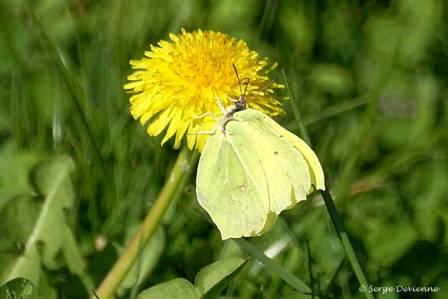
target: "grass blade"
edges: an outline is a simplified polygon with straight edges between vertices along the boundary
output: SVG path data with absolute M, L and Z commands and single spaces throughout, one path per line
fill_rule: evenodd
M 283 69 L 281 71 L 283 79 L 285 83 L 288 92 L 291 98 L 291 103 L 293 111 L 294 116 L 296 120 L 298 128 L 301 133 L 302 137 L 306 143 L 311 144 L 309 136 L 303 123 L 302 120 L 301 114 L 299 109 L 295 98 L 293 94 L 288 81 L 285 73 Z
M 267 269 L 268 269 L 279 277 L 285 282 L 298 291 L 302 293 L 309 294 L 311 293 L 311 289 L 303 282 L 298 278 L 292 274 L 287 270 L 278 264 L 268 257 L 256 247 L 245 239 L 233 239 L 241 248 L 249 253 L 253 257 L 265 265 Z
M 345 101 L 341 103 L 333 105 L 319 112 L 303 117 L 302 122 L 304 126 L 307 126 L 329 118 L 334 117 L 362 106 L 367 105 L 370 101 L 368 97 L 364 96 L 359 97 Z M 285 126 L 288 130 L 295 131 L 299 129 L 299 125 L 296 121 Z
M 321 191 L 321 194 L 324 200 L 326 207 L 341 243 L 345 253 L 348 259 L 357 279 L 361 286 L 367 287 L 368 285 L 366 277 L 364 273 L 352 246 L 349 238 L 343 226 L 341 218 L 337 210 L 331 195 L 329 189 L 328 183 L 326 183 L 326 187 L 325 191 Z M 310 139 L 305 126 L 303 124 L 301 119 L 300 112 L 297 107 L 298 106 L 293 105 L 297 111 L 294 113 L 299 126 L 300 133 L 308 144 L 311 145 Z M 286 76 L 282 69 L 282 74 L 284 78 L 287 87 L 293 101 L 294 103 L 294 98 L 289 87 Z M 374 298 L 370 292 L 364 292 L 366 298 L 370 299 Z
M 361 266 L 355 253 L 347 233 L 344 228 L 340 217 L 327 186 L 326 190 L 320 192 L 323 198 L 332 222 L 335 228 L 348 260 L 354 272 L 357 279 L 361 286 L 368 287 L 368 283 Z M 373 295 L 369 292 L 364 292 L 365 296 L 369 299 L 374 299 Z
M 373 125 L 376 113 L 382 93 L 386 86 L 393 70 L 394 66 L 394 62 L 401 44 L 401 39 L 398 39 L 395 45 L 391 57 L 388 57 L 382 69 L 378 79 L 371 93 L 369 94 L 368 99 L 369 103 L 362 117 L 361 127 L 358 134 L 353 142 L 353 149 L 343 165 L 338 185 L 335 192 L 337 198 L 343 198 L 347 195 L 352 178 L 356 176 L 361 155 L 365 147 L 366 141 L 369 135 L 368 133 Z
M 310 248 L 308 239 L 307 241 L 306 239 L 307 258 L 308 264 L 308 268 L 309 274 L 310 284 L 312 291 L 311 298 L 313 299 L 315 298 L 314 293 L 315 293 L 314 288 L 314 280 L 312 268 L 312 260 Z
M 99 147 L 94 136 L 92 127 L 89 123 L 86 115 L 80 103 L 86 102 L 84 92 L 78 78 L 73 74 L 71 72 L 63 61 L 57 46 L 35 14 L 31 11 L 30 11 L 33 21 L 37 26 L 41 34 L 41 39 L 42 47 L 48 51 L 52 61 L 58 70 L 67 87 L 73 101 L 73 105 L 83 127 L 95 157 L 100 167 L 103 176 L 105 180 L 115 185 L 115 179 L 109 179 L 109 172 L 107 169 L 106 164 L 103 158 Z

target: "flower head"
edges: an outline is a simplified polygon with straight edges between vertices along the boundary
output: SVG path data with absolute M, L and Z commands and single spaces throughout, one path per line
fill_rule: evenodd
M 171 41 L 161 41 L 155 46 L 151 46 L 150 51 L 145 51 L 143 59 L 130 61 L 135 72 L 127 77 L 130 82 L 123 87 L 133 94 L 130 99 L 131 106 L 130 111 L 135 120 L 140 118 L 142 125 L 150 121 L 147 131 L 149 135 L 154 136 L 159 135 L 166 129 L 162 144 L 174 137 L 174 148 L 179 148 L 183 136 L 187 135 L 188 147 L 201 150 L 206 141 L 207 135 L 194 134 L 202 131 L 211 131 L 216 124 L 215 120 L 210 117 L 197 118 L 207 112 L 220 116 L 221 112 L 217 100 L 218 96 L 225 107 L 234 104 L 231 100 L 240 97 L 240 84 L 232 66 L 234 64 L 241 79 L 249 82 L 246 95 L 246 104 L 250 107 L 261 111 L 272 116 L 282 112 L 280 102 L 273 97 L 274 89 L 283 87 L 268 79 L 267 74 L 274 67 L 269 67 L 266 58 L 260 59 L 255 51 L 250 51 L 244 41 L 232 38 L 222 33 L 210 31 L 196 31 L 189 33 L 183 29 L 180 35 L 169 34 Z

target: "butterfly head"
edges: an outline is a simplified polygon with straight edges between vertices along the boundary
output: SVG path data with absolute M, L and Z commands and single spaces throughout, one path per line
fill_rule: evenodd
M 238 100 L 238 101 L 235 102 L 234 110 L 237 110 L 234 112 L 245 110 L 247 107 L 246 103 L 245 98 L 244 96 L 240 96 Z

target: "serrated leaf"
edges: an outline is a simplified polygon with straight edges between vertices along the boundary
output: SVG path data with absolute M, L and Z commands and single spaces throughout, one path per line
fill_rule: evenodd
M 18 151 L 13 143 L 11 142 L 2 146 L 0 153 L 0 177 L 0 209 L 12 199 L 16 197 L 25 196 L 30 196 L 34 193 L 32 187 L 28 180 L 29 176 L 28 176 L 33 166 L 38 162 L 38 155 L 28 152 Z
M 138 295 L 137 299 L 199 299 L 200 295 L 198 291 L 189 281 L 182 278 L 177 278 L 167 282 L 159 284 L 148 289 L 142 292 Z
M 72 160 L 66 157 L 57 157 L 37 168 L 35 172 L 36 186 L 45 197 L 42 204 L 33 199 L 25 198 L 10 203 L 0 212 L 0 231 L 6 235 L 11 243 L 22 244 L 23 248 L 14 253 L 4 252 L 0 254 L 0 260 L 3 266 L 0 273 L 0 283 L 19 277 L 25 277 L 37 285 L 39 284 L 39 275 L 41 263 L 50 269 L 59 266 L 56 258 L 59 252 L 62 252 L 69 269 L 72 273 L 80 274 L 83 268 L 83 261 L 76 246 L 74 237 L 66 221 L 65 211 L 71 208 L 73 203 L 73 196 L 69 176 L 74 167 Z
M 38 299 L 38 292 L 36 288 L 29 280 L 22 278 L 18 278 L 8 282 L 0 287 L 0 298 L 4 298 L 9 299 L 7 298 L 28 299 Z
M 195 280 L 195 284 L 198 290 L 203 296 L 206 295 L 211 297 L 219 295 L 219 294 L 233 277 L 232 273 L 233 274 L 237 274 L 238 272 L 246 262 L 247 260 L 235 257 L 231 257 L 220 260 L 201 269 L 196 276 Z

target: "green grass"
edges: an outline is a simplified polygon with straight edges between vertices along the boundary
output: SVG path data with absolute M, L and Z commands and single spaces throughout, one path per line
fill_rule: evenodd
M 287 211 L 267 235 L 251 239 L 222 242 L 216 229 L 195 200 L 195 168 L 176 188 L 174 198 L 153 238 L 139 253 L 131 282 L 118 288 L 118 298 L 132 298 L 151 286 L 177 278 L 187 279 L 193 284 L 198 271 L 217 260 L 232 257 L 250 258 L 237 272 L 220 271 L 222 283 L 211 287 L 225 298 L 362 298 L 366 295 L 358 290 L 360 277 L 364 276 L 369 285 L 381 287 L 401 285 L 439 287 L 441 291 L 430 293 L 394 293 L 395 298 L 446 298 L 448 294 L 448 272 L 442 265 L 448 261 L 448 208 L 445 200 L 448 189 L 448 107 L 447 103 L 448 45 L 448 6 L 442 1 L 318 1 L 155 1 L 19 1 L 5 0 L 0 5 L 0 259 L 0 265 L 13 265 L 22 255 L 37 219 L 47 217 L 41 209 L 51 196 L 52 187 L 65 200 L 62 206 L 53 207 L 55 217 L 49 236 L 55 237 L 68 228 L 75 241 L 65 247 L 57 242 L 31 244 L 40 254 L 40 266 L 22 264 L 23 276 L 35 281 L 44 298 L 88 298 L 106 275 L 154 203 L 165 184 L 179 153 L 168 144 L 161 147 L 159 137 L 149 137 L 139 123 L 130 117 L 128 98 L 122 87 L 130 70 L 129 59 L 139 59 L 150 45 L 183 28 L 217 30 L 246 40 L 250 48 L 280 65 L 272 74 L 277 82 L 288 85 L 279 95 L 290 99 L 283 103 L 287 114 L 275 120 L 312 144 L 323 165 L 331 188 L 327 194 L 314 194 L 310 199 Z M 58 161 L 73 163 L 68 180 L 58 181 Z M 336 227 L 323 202 L 331 194 L 338 212 Z M 342 230 L 354 254 L 348 258 L 340 239 Z M 0 284 L 10 274 L 8 268 L 0 267 Z M 270 250 L 282 244 L 281 250 L 272 255 Z M 353 255 L 358 261 L 362 272 L 353 263 Z

